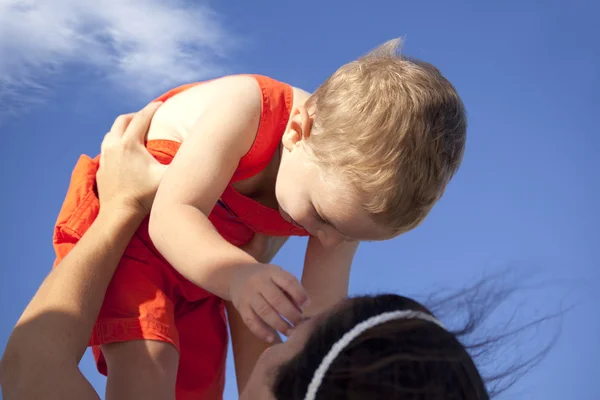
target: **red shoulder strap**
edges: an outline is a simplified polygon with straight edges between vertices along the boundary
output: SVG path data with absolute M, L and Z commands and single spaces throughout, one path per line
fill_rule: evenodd
M 245 156 L 241 159 L 237 169 L 232 178 L 233 182 L 245 179 L 255 175 L 264 169 L 268 165 L 279 146 L 291 112 L 293 101 L 293 92 L 291 86 L 268 77 L 259 75 L 249 75 L 257 80 L 261 90 L 262 96 L 262 102 L 259 126 L 255 140 L 251 148 Z

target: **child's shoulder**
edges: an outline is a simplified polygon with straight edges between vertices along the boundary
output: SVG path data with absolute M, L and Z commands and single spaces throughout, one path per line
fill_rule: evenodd
M 191 83 L 177 87 L 159 97 L 164 103 L 155 114 L 148 135 L 148 140 L 157 139 L 166 139 L 181 142 L 185 139 L 193 124 L 212 107 L 218 106 L 219 101 L 229 101 L 233 98 L 243 107 L 249 107 L 263 111 L 261 118 L 270 117 L 277 119 L 285 118 L 294 106 L 302 105 L 310 94 L 287 83 L 265 75 L 253 74 L 234 74 L 219 77 L 205 81 Z
M 220 102 L 228 101 L 233 98 L 238 103 L 251 105 L 255 103 L 254 107 L 260 107 L 261 99 L 261 88 L 253 77 L 241 75 L 228 75 L 205 81 L 191 83 L 179 86 L 165 93 L 156 99 L 165 102 L 155 113 L 147 136 L 148 140 L 158 139 L 162 140 L 167 139 L 182 142 L 195 124 L 206 112 L 210 112 L 211 107 L 218 107 Z
M 237 75 L 228 75 L 217 79 L 220 80 L 227 80 L 234 89 L 236 84 L 249 84 L 250 81 L 255 81 L 264 96 L 274 97 L 282 95 L 284 96 L 289 95 L 293 101 L 295 106 L 298 103 L 304 103 L 312 94 L 301 88 L 295 86 L 288 82 L 270 76 L 259 74 L 239 74 Z

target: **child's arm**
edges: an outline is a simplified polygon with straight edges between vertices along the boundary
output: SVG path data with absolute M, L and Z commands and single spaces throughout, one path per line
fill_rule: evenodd
M 323 247 L 318 239 L 310 237 L 306 253 L 302 282 L 311 297 L 311 304 L 305 308 L 306 315 L 315 315 L 325 310 L 348 296 L 348 284 L 351 264 L 359 242 L 345 242 L 334 248 L 328 249 Z M 269 346 L 258 341 L 245 327 L 239 314 L 231 304 L 227 303 L 228 318 L 231 332 L 231 337 L 235 362 L 236 376 L 239 394 L 243 392 L 259 357 Z M 280 246 L 277 242 L 275 251 L 265 256 L 259 261 L 270 262 Z M 244 393 L 251 399 L 252 394 Z
M 306 307 L 305 312 L 308 316 L 314 315 L 324 311 L 348 296 L 348 286 L 350 269 L 354 255 L 360 242 L 345 242 L 334 248 L 324 248 L 318 239 L 310 237 L 307 248 L 302 281 L 311 299 L 310 305 Z M 256 363 L 261 355 L 269 346 L 259 342 L 249 333 L 240 316 L 228 302 L 227 308 L 232 340 L 238 389 L 242 398 L 254 398 L 255 394 L 247 392 L 243 393 Z
M 348 291 L 351 265 L 359 244 L 359 241 L 345 241 L 334 247 L 323 247 L 318 238 L 310 237 L 308 241 L 302 278 L 302 284 L 305 288 L 310 298 L 310 305 L 305 308 L 305 315 L 310 316 L 320 313 L 348 297 Z
M 209 221 L 208 216 L 229 182 L 237 167 L 240 160 L 249 150 L 254 142 L 261 114 L 261 91 L 256 81 L 252 77 L 234 76 L 211 82 L 203 94 L 211 100 L 202 115 L 192 127 L 166 173 L 159 187 L 151 214 L 149 232 L 156 247 L 175 269 L 193 283 L 228 301 L 232 301 L 251 330 L 257 335 L 267 340 L 271 335 L 266 325 L 285 333 L 290 326 L 280 315 L 295 323 L 301 320 L 300 306 L 306 299 L 306 293 L 293 275 L 274 265 L 261 264 L 245 252 L 224 240 Z
M 226 302 L 227 313 L 229 325 L 237 385 L 240 394 L 245 387 L 257 361 L 260 356 L 270 345 L 259 339 L 248 330 L 243 321 L 239 313 L 230 302 Z M 243 247 L 244 250 L 256 258 L 259 262 L 270 263 L 279 250 L 287 240 L 287 237 L 266 237 L 261 235 L 255 236 L 249 244 Z M 279 336 L 274 335 L 276 342 L 280 342 Z

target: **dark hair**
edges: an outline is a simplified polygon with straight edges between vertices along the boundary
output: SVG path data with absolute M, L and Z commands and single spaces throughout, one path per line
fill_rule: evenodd
M 439 308 L 445 304 L 454 304 L 459 301 L 466 305 L 467 320 L 460 330 L 450 331 L 428 321 L 417 319 L 398 319 L 378 325 L 368 330 L 352 341 L 333 362 L 324 377 L 316 396 L 316 400 L 389 400 L 393 399 L 422 400 L 486 400 L 510 386 L 487 388 L 487 384 L 529 369 L 547 353 L 549 346 L 536 357 L 488 379 L 482 377 L 469 351 L 487 355 L 489 348 L 506 338 L 509 333 L 468 345 L 461 343 L 460 339 L 471 334 L 493 309 L 508 296 L 509 291 L 491 291 L 481 282 L 472 288 L 433 303 L 431 308 Z M 274 397 L 279 400 L 302 400 L 317 368 L 325 355 L 342 336 L 359 323 L 371 317 L 385 312 L 403 310 L 414 310 L 433 315 L 425 306 L 411 299 L 392 294 L 355 297 L 341 303 L 312 333 L 301 352 L 278 369 L 273 389 Z

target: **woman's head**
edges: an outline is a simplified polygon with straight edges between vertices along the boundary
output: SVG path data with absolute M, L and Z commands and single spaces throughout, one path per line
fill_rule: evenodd
M 426 308 L 411 299 L 396 295 L 359 296 L 345 301 L 329 312 L 301 324 L 286 343 L 273 347 L 262 356 L 253 377 L 254 385 L 263 377 L 263 387 L 270 390 L 273 399 L 305 400 L 310 386 L 315 393 L 314 399 L 417 399 L 422 400 L 437 399 L 476 400 L 489 398 L 484 382 L 468 352 L 452 333 L 443 328 Z M 348 337 L 349 332 L 355 333 L 354 337 Z

